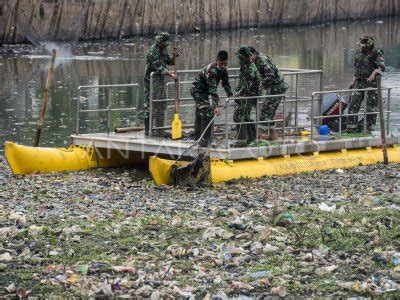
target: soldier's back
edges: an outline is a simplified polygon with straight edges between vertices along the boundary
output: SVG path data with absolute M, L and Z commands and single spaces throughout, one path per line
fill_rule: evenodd
M 270 57 L 260 52 L 259 54 L 258 52 L 258 56 L 260 63 L 260 65 L 266 65 L 275 70 L 277 70 L 277 68 L 275 64 Z
M 163 67 L 167 68 L 167 63 L 168 57 L 167 53 L 163 51 L 158 48 L 156 43 L 153 43 L 148 49 L 145 54 L 146 70 L 146 76 L 150 76 L 151 72 L 157 71 L 156 70 L 153 65 L 153 62 L 157 60 L 160 62 Z
M 262 53 L 259 53 L 257 63 L 258 61 L 257 67 L 262 77 L 265 76 L 264 73 L 270 74 L 273 78 L 272 80 L 272 84 L 279 84 L 283 82 L 284 80 L 283 74 L 280 71 L 272 59 L 268 56 Z
M 256 65 L 251 61 L 249 64 L 243 65 L 242 65 L 240 69 L 239 80 L 239 85 L 245 86 L 248 87 L 247 92 L 247 96 L 256 95 L 260 95 L 260 84 L 261 80 L 259 72 Z

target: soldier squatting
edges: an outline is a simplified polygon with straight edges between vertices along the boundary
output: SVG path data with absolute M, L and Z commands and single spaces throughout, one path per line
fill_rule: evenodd
M 203 138 L 199 142 L 200 146 L 207 147 L 211 145 L 213 132 L 212 118 L 220 113 L 219 98 L 217 91 L 218 85 L 222 84 L 228 98 L 235 97 L 236 106 L 233 117 L 234 122 L 238 123 L 236 127 L 236 141 L 234 145 L 242 147 L 252 143 L 258 135 L 262 138 L 273 140 L 277 139 L 274 120 L 277 109 L 289 86 L 271 58 L 252 47 L 241 45 L 236 53 L 240 66 L 238 86 L 233 94 L 227 70 L 228 60 L 228 53 L 224 50 L 219 51 L 215 60 L 202 69 L 193 81 L 190 93 L 194 100 L 196 109 L 195 114 L 194 139 L 198 140 L 203 134 Z M 153 102 L 153 120 L 149 120 L 149 101 L 166 98 L 164 79 L 166 75 L 178 81 L 178 77 L 167 69 L 167 65 L 173 65 L 176 57 L 180 55 L 174 46 L 173 56 L 168 55 L 167 48 L 171 43 L 169 33 L 162 32 L 156 36 L 156 41 L 146 52 L 146 68 L 144 80 L 145 94 L 144 114 L 145 122 L 145 134 L 149 135 L 149 125 L 150 121 L 157 127 L 162 127 L 164 123 L 164 114 L 166 107 L 166 102 Z M 369 36 L 362 36 L 358 42 L 359 48 L 355 55 L 355 76 L 350 88 L 361 89 L 372 87 L 376 87 L 376 76 L 384 71 L 385 67 L 383 51 L 374 47 L 374 39 Z M 357 114 L 363 101 L 365 92 L 355 91 L 351 97 L 349 105 L 349 114 Z M 257 103 L 257 97 L 262 95 L 268 95 L 272 96 L 264 99 L 259 114 L 260 131 L 258 133 L 251 117 L 252 112 Z M 367 101 L 367 113 L 376 111 L 377 103 L 377 91 L 367 91 L 366 95 Z M 350 133 L 359 131 L 358 116 L 349 116 L 347 122 L 347 129 Z M 376 114 L 367 114 L 367 131 L 373 131 L 376 120 Z M 150 98 L 150 75 L 154 71 L 153 80 L 157 87 Z M 163 137 L 167 136 L 164 130 L 156 130 L 153 135 Z M 268 136 L 263 134 L 268 131 Z

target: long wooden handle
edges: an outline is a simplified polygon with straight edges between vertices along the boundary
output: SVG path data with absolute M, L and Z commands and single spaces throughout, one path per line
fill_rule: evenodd
M 384 164 L 388 165 L 388 158 L 387 145 L 386 138 L 385 123 L 384 119 L 383 102 L 382 95 L 381 80 L 381 76 L 379 73 L 377 76 L 377 86 L 378 106 L 380 122 L 381 137 L 382 145 L 383 158 Z
M 125 133 L 134 131 L 137 132 L 135 131 L 140 131 L 144 130 L 144 127 L 139 127 L 139 126 L 137 127 L 133 127 L 119 128 L 115 128 L 115 133 Z
M 37 128 L 36 135 L 34 143 L 34 147 L 38 147 L 39 143 L 41 132 L 43 126 L 46 109 L 48 96 L 50 90 L 52 78 L 53 77 L 55 61 L 56 57 L 56 51 L 54 48 L 52 51 L 52 57 L 50 67 L 48 74 L 46 83 L 43 97 L 42 102 L 40 115 Z
M 179 112 L 179 81 L 177 80 L 175 80 L 175 93 L 174 98 L 175 110 L 175 114 L 178 114 Z M 177 58 L 174 52 L 174 74 L 177 75 L 178 75 L 177 70 Z

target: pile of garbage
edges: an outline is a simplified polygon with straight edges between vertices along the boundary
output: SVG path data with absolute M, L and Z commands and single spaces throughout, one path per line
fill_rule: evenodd
M 100 170 L 54 175 L 38 175 L 16 178 L 4 167 L 0 172 L 1 200 L 0 205 L 0 296 L 12 295 L 22 297 L 46 295 L 87 296 L 150 297 L 154 299 L 170 297 L 225 299 L 229 297 L 288 296 L 314 296 L 335 297 L 399 295 L 400 285 L 400 208 L 399 165 L 361 167 L 351 170 L 340 170 L 250 181 L 238 181 L 197 188 L 156 187 L 149 179 L 135 179 L 135 170 Z

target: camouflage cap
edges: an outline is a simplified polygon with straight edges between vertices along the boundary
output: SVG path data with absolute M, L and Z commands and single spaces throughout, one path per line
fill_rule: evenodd
M 165 46 L 167 46 L 171 44 L 170 38 L 170 34 L 167 32 L 160 32 L 156 37 L 156 41 L 161 44 Z
M 239 59 L 243 58 L 244 57 L 249 57 L 251 56 L 251 52 L 248 46 L 246 45 L 241 45 L 236 53 L 236 57 Z
M 374 40 L 372 36 L 364 35 L 360 37 L 358 44 L 359 45 L 362 47 L 368 47 L 373 45 L 374 44 Z

